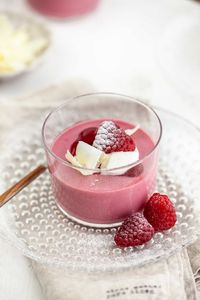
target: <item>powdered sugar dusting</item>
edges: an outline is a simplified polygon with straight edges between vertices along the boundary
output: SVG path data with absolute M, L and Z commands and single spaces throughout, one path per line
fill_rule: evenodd
M 135 147 L 135 145 L 133 139 L 128 135 L 127 135 L 125 131 L 112 121 L 105 121 L 100 124 L 100 125 L 97 131 L 97 132 L 93 145 L 96 148 L 107 153 L 122 151 L 126 152 L 127 151 L 134 151 Z
M 100 150 L 105 150 L 105 146 L 110 146 L 112 145 L 114 141 L 111 132 L 112 132 L 116 131 L 119 127 L 112 121 L 105 121 L 103 122 L 102 122 L 98 129 L 95 139 L 93 143 L 93 146 Z

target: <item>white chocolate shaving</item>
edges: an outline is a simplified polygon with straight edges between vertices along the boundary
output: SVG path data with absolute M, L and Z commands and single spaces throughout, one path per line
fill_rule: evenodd
M 134 128 L 130 129 L 126 129 L 125 132 L 127 135 L 131 136 L 137 132 L 140 128 L 140 125 L 136 125 Z
M 132 164 L 139 160 L 139 153 L 137 147 L 134 151 L 124 152 L 114 152 L 108 155 L 107 159 L 106 164 L 104 162 L 104 169 L 106 170 L 102 170 L 102 174 L 116 175 L 120 175 L 125 173 L 129 168 L 125 167 L 126 168 L 122 168 L 127 165 Z M 114 168 L 121 168 L 118 170 L 108 171 L 111 169 L 116 169 Z
M 0 35 L 0 73 L 6 73 L 15 71 L 19 71 L 25 68 L 32 63 L 39 53 L 47 46 L 47 40 L 40 36 L 32 38 L 30 34 L 30 30 L 27 25 L 15 26 L 9 18 L 4 14 L 0 14 L 0 30 L 1 28 Z
M 95 169 L 99 168 L 99 172 L 103 175 L 120 175 L 125 173 L 129 168 L 125 167 L 127 165 L 132 164 L 139 160 L 139 153 L 137 147 L 134 151 L 124 152 L 113 152 L 109 154 L 106 154 L 102 151 L 84 142 L 80 141 L 77 146 L 76 152 L 76 156 L 73 156 L 68 150 L 66 154 L 66 158 L 73 166 L 78 167 L 77 169 L 81 174 L 86 175 L 91 175 L 96 171 Z M 108 171 L 111 169 L 116 169 L 119 168 L 121 169 L 119 170 Z M 90 168 L 92 170 L 86 170 Z

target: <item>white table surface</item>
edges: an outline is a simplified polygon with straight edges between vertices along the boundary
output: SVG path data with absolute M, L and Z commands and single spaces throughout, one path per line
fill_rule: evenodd
M 157 57 L 157 50 L 165 32 L 172 22 L 185 15 L 192 19 L 200 12 L 200 5 L 189 0 L 101 0 L 98 10 L 94 13 L 83 17 L 63 22 L 47 21 L 53 33 L 53 45 L 44 64 L 33 72 L 25 76 L 9 81 L 0 84 L 0 103 L 11 105 L 14 97 L 24 96 L 37 90 L 44 88 L 53 83 L 59 83 L 67 79 L 76 78 L 83 78 L 88 80 L 100 91 L 114 91 L 147 99 L 152 103 L 176 112 L 182 115 L 198 125 L 200 109 L 198 98 L 193 98 L 188 91 L 180 91 L 175 84 L 167 80 L 158 64 Z M 0 241 L 0 300 L 19 300 L 44 299 L 39 285 L 32 271 L 29 261 L 18 252 Z M 21 0 L 12 0 L 13 5 L 17 3 L 20 9 Z M 194 38 L 191 42 L 191 46 L 196 47 Z

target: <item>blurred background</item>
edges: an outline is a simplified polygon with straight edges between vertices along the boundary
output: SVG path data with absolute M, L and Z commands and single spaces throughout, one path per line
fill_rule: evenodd
M 48 52 L 41 64 L 31 72 L 15 77 L 10 80 L 4 80 L 0 82 L 0 101 L 7 102 L 10 98 L 23 96 L 57 83 L 71 79 L 87 80 L 99 91 L 112 91 L 127 94 L 144 99 L 149 102 L 178 112 L 188 118 L 192 117 L 187 105 L 198 106 L 200 91 L 199 83 L 200 73 L 200 5 L 198 1 L 186 0 L 83 0 L 56 0 L 0 0 L 0 10 L 12 10 L 26 15 L 30 14 L 46 23 L 52 35 L 51 44 Z

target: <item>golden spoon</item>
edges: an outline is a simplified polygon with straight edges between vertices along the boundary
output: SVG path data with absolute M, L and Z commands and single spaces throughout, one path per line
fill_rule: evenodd
M 1 207 L 10 200 L 17 194 L 25 187 L 29 184 L 41 174 L 48 168 L 44 165 L 40 165 L 30 172 L 24 177 L 11 187 L 1 195 L 0 196 L 0 207 Z

